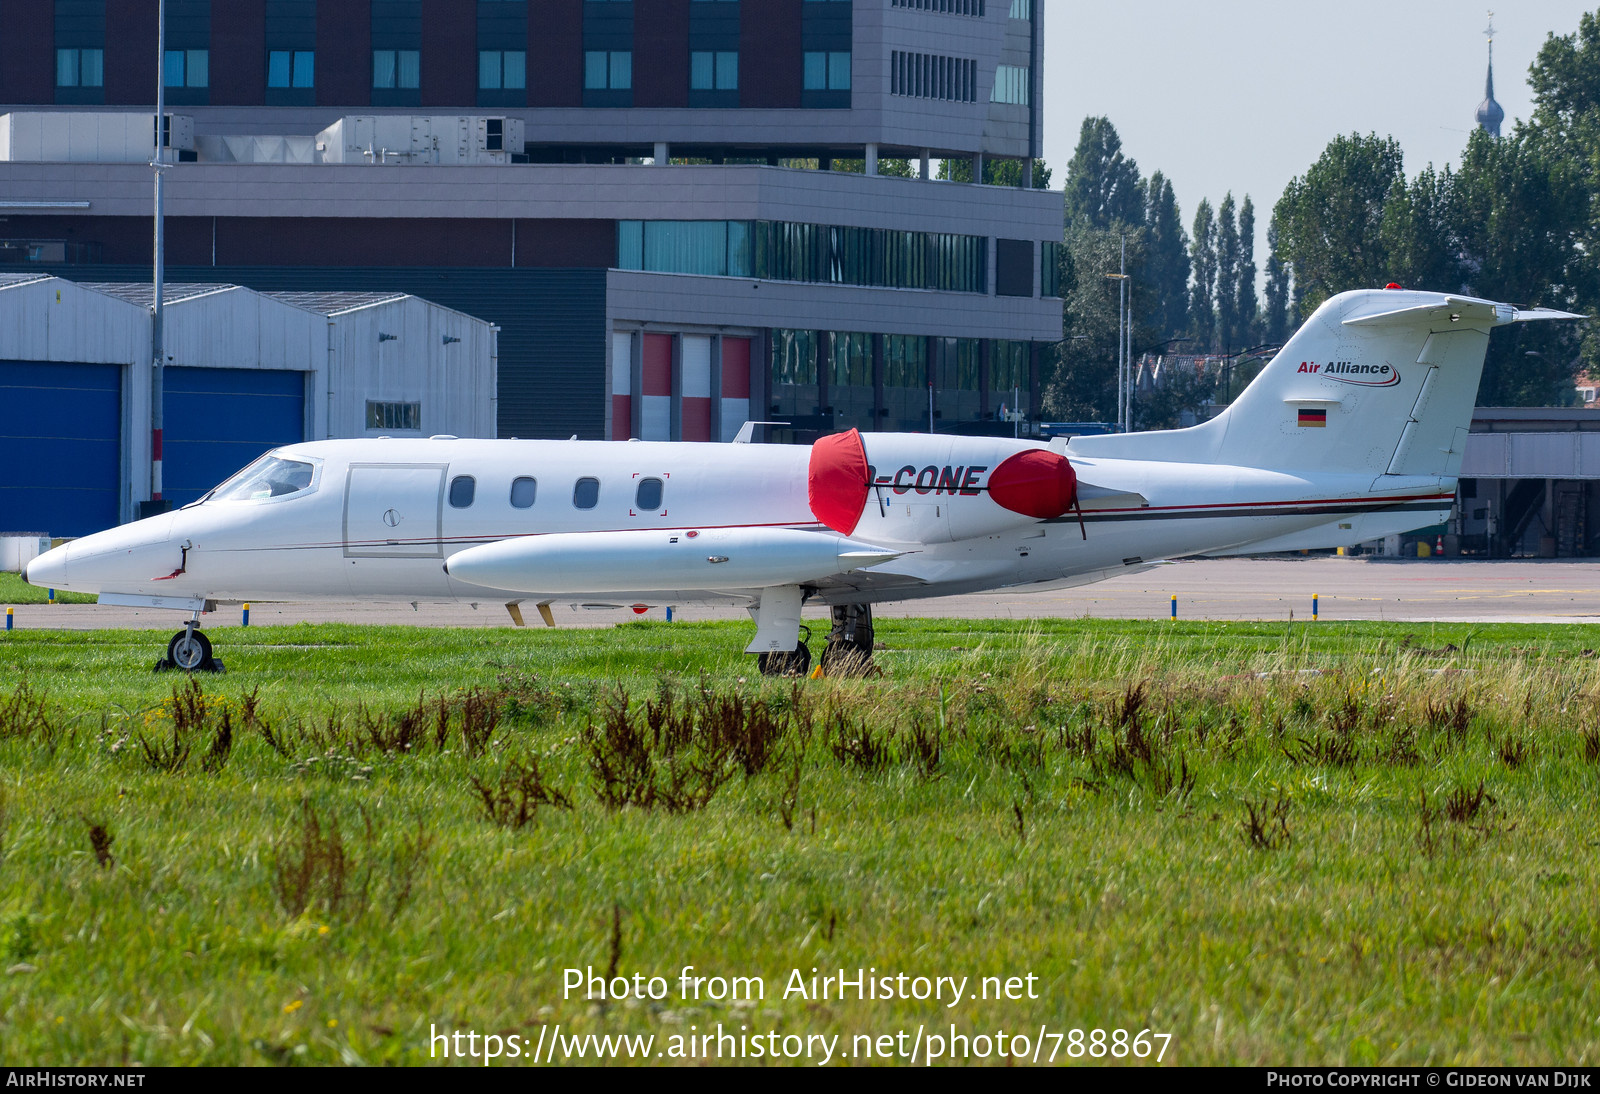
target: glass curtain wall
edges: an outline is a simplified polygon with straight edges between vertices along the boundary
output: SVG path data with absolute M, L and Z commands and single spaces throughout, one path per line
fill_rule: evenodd
M 1007 412 L 1023 411 L 1027 412 L 1031 406 L 1029 386 L 1029 365 L 1030 343 L 1023 341 L 993 340 L 991 344 L 990 369 L 990 405 L 997 419 L 1004 420 L 1000 412 L 1003 406 Z
M 975 339 L 943 338 L 938 340 L 939 357 L 936 380 L 937 388 L 937 408 L 939 420 L 950 423 L 975 421 L 981 417 L 980 370 L 980 342 Z
M 851 332 L 831 332 L 828 399 L 833 409 L 834 430 L 842 432 L 854 428 L 865 432 L 877 429 L 877 421 L 872 361 L 872 334 Z
M 709 221 L 621 221 L 618 225 L 618 268 L 665 272 L 754 277 L 775 280 L 982 293 L 987 290 L 987 241 L 985 237 L 785 222 Z
M 884 385 L 883 394 L 885 414 L 881 428 L 889 431 L 928 432 L 928 409 L 927 340 L 924 336 L 906 335 L 885 335 L 884 340 Z

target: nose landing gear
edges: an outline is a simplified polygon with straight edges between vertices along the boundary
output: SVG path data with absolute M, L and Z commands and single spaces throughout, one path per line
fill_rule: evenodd
M 220 673 L 225 671 L 223 663 L 213 657 L 211 644 L 208 639 L 199 629 L 199 612 L 186 622 L 184 630 L 177 632 L 169 641 L 165 658 L 156 662 L 155 671 L 175 670 L 189 672 L 213 672 Z
M 812 662 L 812 656 L 807 643 L 810 637 L 810 628 L 802 626 L 800 630 L 805 632 L 794 650 L 787 652 L 765 652 L 758 654 L 758 669 L 762 675 L 775 676 L 804 677 L 809 673 Z

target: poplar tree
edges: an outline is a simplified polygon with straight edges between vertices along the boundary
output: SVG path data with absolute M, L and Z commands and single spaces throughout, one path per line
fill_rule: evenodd
M 1238 340 L 1239 315 L 1238 302 L 1239 238 L 1235 218 L 1236 207 L 1231 191 L 1224 198 L 1217 215 L 1215 283 L 1214 292 L 1217 316 L 1217 349 L 1226 354 L 1242 348 Z
M 1267 236 L 1269 252 L 1266 268 L 1266 297 L 1262 317 L 1262 337 L 1265 342 L 1275 345 L 1282 345 L 1288 338 L 1289 303 L 1291 274 L 1289 264 L 1280 256 L 1278 219 L 1275 213 L 1269 221 Z
M 1236 313 L 1239 318 L 1238 348 L 1247 348 L 1261 342 L 1256 285 L 1257 269 L 1254 257 L 1255 213 L 1251 198 L 1247 193 L 1239 209 L 1238 220 L 1238 247 Z
M 1188 248 L 1189 244 L 1171 182 L 1159 170 L 1150 176 L 1147 186 L 1148 201 L 1145 221 L 1147 258 L 1140 279 L 1140 294 L 1136 299 L 1156 339 L 1163 343 L 1187 334 L 1189 305 L 1188 287 L 1191 265 Z
M 1216 226 L 1212 208 L 1207 199 L 1202 199 L 1197 208 L 1192 231 L 1191 255 L 1193 278 L 1189 309 L 1190 327 L 1194 339 L 1192 348 L 1198 353 L 1209 353 L 1214 342 L 1216 318 L 1214 307 L 1214 293 L 1217 275 Z

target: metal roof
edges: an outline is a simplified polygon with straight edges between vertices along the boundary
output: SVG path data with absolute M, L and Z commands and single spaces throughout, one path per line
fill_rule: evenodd
M 373 292 L 266 292 L 262 295 L 302 309 L 328 316 L 334 316 L 382 304 L 404 300 L 410 294 Z
M 153 306 L 153 286 L 146 282 L 79 282 L 80 287 L 116 297 L 148 309 Z M 237 285 L 196 283 L 190 284 L 165 284 L 163 291 L 163 305 L 170 305 L 202 296 L 238 289 Z
M 259 295 L 302 310 L 331 317 L 382 304 L 405 300 L 409 294 L 399 293 L 331 291 L 327 292 L 264 292 Z M 147 282 L 81 282 L 82 287 L 116 297 L 147 309 L 153 306 L 153 286 Z M 164 304 L 169 306 L 201 297 L 229 291 L 253 291 L 230 283 L 170 283 L 164 286 Z M 0 288 L 6 287 L 4 281 L 0 281 Z
M 0 290 L 17 287 L 23 285 L 50 279 L 51 275 L 44 274 L 0 273 Z

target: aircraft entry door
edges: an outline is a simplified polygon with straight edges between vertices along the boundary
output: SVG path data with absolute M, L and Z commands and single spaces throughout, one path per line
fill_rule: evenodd
M 348 470 L 344 514 L 344 553 L 346 557 L 442 558 L 441 528 L 446 465 L 396 465 L 352 464 Z

